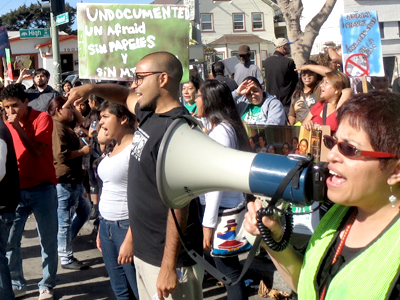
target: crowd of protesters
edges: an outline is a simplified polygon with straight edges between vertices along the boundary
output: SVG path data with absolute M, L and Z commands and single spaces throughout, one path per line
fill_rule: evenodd
M 158 195 L 155 177 L 155 170 L 158 148 L 167 126 L 174 118 L 189 114 L 199 119 L 210 137 L 224 146 L 244 151 L 286 155 L 292 153 L 306 155 L 309 141 L 296 138 L 279 144 L 270 143 L 264 133 L 246 135 L 246 125 L 273 126 L 301 126 L 312 131 L 315 125 L 329 125 L 332 136 L 338 131 L 337 111 L 359 88 L 359 82 L 353 82 L 342 72 L 332 49 L 328 50 L 329 63 L 323 65 L 311 59 L 298 68 L 290 58 L 290 42 L 283 38 L 275 40 L 276 52 L 263 63 L 265 80 L 260 69 L 250 62 L 250 47 L 246 45 L 239 46 L 240 63 L 236 66 L 234 78 L 225 77 L 223 62 L 216 62 L 212 67 L 213 79 L 204 81 L 193 71 L 189 81 L 180 85 L 182 66 L 176 57 L 166 52 L 154 53 L 144 57 L 139 63 L 131 86 L 104 84 L 89 84 L 75 87 L 68 81 L 64 82 L 62 96 L 48 85 L 50 74 L 46 69 L 37 69 L 33 75 L 34 85 L 27 89 L 20 83 L 27 72 L 23 69 L 17 82 L 7 86 L 1 91 L 2 115 L 0 122 L 0 183 L 9 201 L 0 200 L 0 295 L 5 300 L 23 297 L 28 288 L 22 269 L 21 238 L 28 215 L 34 213 L 40 240 L 43 265 L 43 278 L 39 283 L 39 300 L 52 299 L 56 280 L 58 256 L 64 269 L 83 270 L 90 268 L 74 257 L 72 243 L 86 220 L 93 219 L 98 227 L 97 247 L 102 253 L 116 299 L 202 299 L 201 285 L 204 271 L 181 247 L 172 216 Z M 190 208 L 176 210 L 177 222 L 187 228 L 186 236 L 193 249 L 200 253 L 212 251 L 217 229 L 217 213 L 244 205 L 245 198 L 241 192 L 226 191 L 206 193 L 202 200 L 191 202 Z M 238 278 L 241 270 L 237 254 L 230 257 L 213 257 L 218 270 L 233 280 Z M 229 300 L 248 299 L 243 279 L 236 286 L 226 286 Z M 389 77 L 372 77 L 369 87 L 387 94 L 389 87 Z M 250 231 L 257 233 L 256 229 L 247 224 Z

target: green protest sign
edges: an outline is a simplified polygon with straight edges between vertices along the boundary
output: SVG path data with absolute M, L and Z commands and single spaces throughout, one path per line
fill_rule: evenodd
M 99 4 L 77 3 L 79 74 L 81 78 L 113 80 L 132 80 L 136 65 L 142 57 L 150 53 L 161 51 L 167 51 L 177 56 L 184 68 L 183 83 L 189 80 L 189 56 L 188 52 L 189 38 L 189 11 L 187 6 L 179 5 L 167 5 L 163 6 L 157 5 L 105 4 Z

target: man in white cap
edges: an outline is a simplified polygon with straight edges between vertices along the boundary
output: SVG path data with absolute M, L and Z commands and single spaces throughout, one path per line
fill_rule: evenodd
M 263 66 L 265 71 L 266 85 L 266 90 L 269 94 L 274 95 L 282 102 L 287 116 L 291 101 L 291 97 L 295 89 L 298 79 L 298 75 L 295 70 L 296 66 L 293 60 L 285 57 L 290 54 L 290 42 L 285 38 L 277 38 L 274 43 L 276 48 L 274 54 L 263 62 Z
M 262 87 L 263 90 L 264 88 L 264 80 L 260 69 L 254 64 L 250 61 L 250 47 L 247 45 L 241 45 L 238 50 L 238 52 L 240 63 L 238 63 L 235 67 L 234 80 L 236 81 L 237 85 L 240 85 L 246 77 L 251 76 L 256 77 L 260 83 Z

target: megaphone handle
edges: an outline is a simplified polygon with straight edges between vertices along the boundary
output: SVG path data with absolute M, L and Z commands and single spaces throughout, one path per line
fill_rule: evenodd
M 285 228 L 283 236 L 280 242 L 276 242 L 271 235 L 271 230 L 266 227 L 262 222 L 262 216 L 270 216 L 273 214 L 273 210 L 268 207 L 260 209 L 257 213 L 257 226 L 259 229 L 262 237 L 267 246 L 273 251 L 280 252 L 286 249 L 289 244 L 293 231 L 293 215 L 291 214 L 285 213 Z M 291 208 L 291 204 L 287 209 L 289 211 Z
M 223 283 L 224 285 L 229 286 L 236 284 L 241 280 L 246 273 L 252 262 L 261 242 L 262 236 L 258 235 L 252 247 L 244 264 L 240 275 L 238 279 L 234 282 L 223 274 L 213 266 L 209 263 L 193 249 L 188 249 L 188 248 L 184 240 L 184 237 L 180 227 L 173 209 L 170 209 L 177 229 L 179 234 L 180 241 L 185 250 L 194 261 L 202 266 L 209 273 L 215 278 Z

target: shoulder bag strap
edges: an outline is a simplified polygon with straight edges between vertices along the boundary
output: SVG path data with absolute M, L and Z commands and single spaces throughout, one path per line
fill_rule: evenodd
M 327 112 L 327 108 L 328 104 L 326 103 L 324 104 L 323 113 L 323 125 L 326 125 Z
M 230 286 L 235 284 L 239 282 L 243 277 L 249 268 L 258 249 L 261 241 L 262 236 L 258 235 L 253 245 L 243 266 L 242 271 L 238 279 L 234 283 L 232 280 L 222 273 L 209 263 L 193 249 L 189 249 L 185 243 L 183 234 L 177 220 L 173 209 L 170 209 L 177 229 L 178 231 L 180 240 L 185 250 L 194 261 L 204 267 L 204 269 L 214 277 L 225 285 Z

